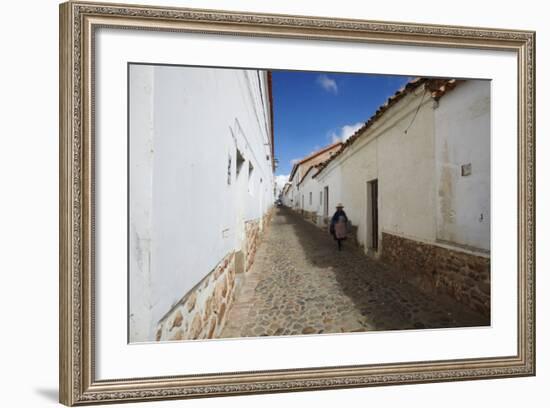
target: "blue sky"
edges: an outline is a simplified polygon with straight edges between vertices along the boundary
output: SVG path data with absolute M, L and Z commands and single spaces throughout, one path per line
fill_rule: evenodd
M 280 161 L 276 173 L 281 181 L 290 173 L 293 161 L 304 157 L 312 152 L 337 140 L 348 137 L 369 118 L 388 97 L 409 81 L 410 77 L 382 75 L 281 71 L 273 71 L 273 92 L 275 156 Z

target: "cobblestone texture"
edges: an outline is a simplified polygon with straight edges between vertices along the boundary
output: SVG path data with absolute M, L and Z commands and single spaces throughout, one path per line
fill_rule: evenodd
M 278 208 L 273 217 L 271 226 L 258 248 L 255 261 L 250 271 L 243 278 L 242 286 L 229 313 L 226 326 L 218 338 L 350 332 L 378 330 L 414 329 L 477 326 L 489 325 L 489 319 L 459 303 L 447 295 L 425 293 L 409 283 L 398 280 L 386 264 L 366 257 L 361 250 L 345 242 L 343 251 L 338 251 L 336 244 L 329 235 L 290 210 Z

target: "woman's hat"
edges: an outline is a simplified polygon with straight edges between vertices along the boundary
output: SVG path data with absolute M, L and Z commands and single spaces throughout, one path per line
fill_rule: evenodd
M 336 208 L 344 208 L 343 204 L 342 203 L 338 203 L 336 206 Z

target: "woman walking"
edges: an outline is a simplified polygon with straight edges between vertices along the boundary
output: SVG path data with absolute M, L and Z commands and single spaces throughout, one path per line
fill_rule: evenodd
M 346 239 L 347 233 L 347 228 L 348 218 L 346 214 L 343 210 L 343 206 L 340 202 L 336 207 L 336 211 L 332 217 L 330 227 L 330 232 L 338 244 L 338 250 L 342 251 L 342 241 Z

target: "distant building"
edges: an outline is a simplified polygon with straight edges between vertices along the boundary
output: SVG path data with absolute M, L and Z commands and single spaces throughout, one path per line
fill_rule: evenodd
M 223 328 L 225 317 L 242 274 L 251 266 L 258 238 L 274 201 L 273 144 L 270 73 L 266 71 L 137 65 L 130 65 L 130 128 L 129 149 L 130 197 L 129 201 L 130 341 L 173 340 L 215 337 Z
M 288 181 L 284 186 L 281 193 L 281 197 L 282 203 L 284 206 L 291 207 L 292 205 L 291 188 L 292 184 Z
M 444 290 L 462 302 L 484 313 L 489 314 L 490 299 L 490 82 L 482 80 L 449 80 L 420 78 L 409 83 L 386 102 L 367 123 L 345 142 L 342 148 L 312 171 L 303 173 L 298 185 L 301 200 L 299 208 L 319 224 L 326 224 L 337 203 L 342 202 L 349 218 L 354 225 L 356 238 L 367 254 L 397 265 L 404 278 L 428 290 Z
M 290 198 L 290 207 L 304 211 L 308 208 L 308 197 L 306 197 L 305 191 L 301 187 L 301 183 L 305 176 L 310 173 L 310 171 L 336 154 L 342 148 L 342 142 L 337 142 L 314 152 L 294 164 L 288 180 L 291 184 L 288 194 Z
M 298 184 L 298 188 L 303 198 L 303 202 L 301 209 L 304 216 L 314 222 L 322 226 L 324 222 L 324 218 L 329 217 L 325 213 L 323 193 L 323 190 L 319 188 L 319 184 L 313 177 L 319 170 L 322 164 L 322 162 L 312 166 L 307 170 Z

